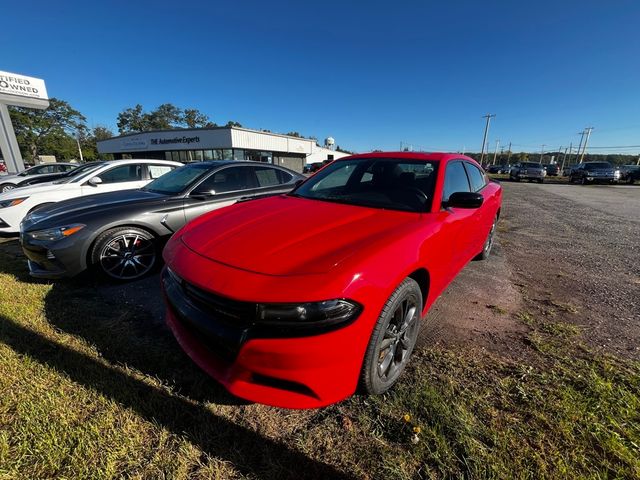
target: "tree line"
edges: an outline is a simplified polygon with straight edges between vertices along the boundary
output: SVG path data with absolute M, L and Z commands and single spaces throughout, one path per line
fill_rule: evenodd
M 48 109 L 40 110 L 18 107 L 9 107 L 10 114 L 18 143 L 24 160 L 30 164 L 40 155 L 55 155 L 57 160 L 70 160 L 79 158 L 79 146 L 85 161 L 108 160 L 113 158 L 111 154 L 100 154 L 97 149 L 97 142 L 114 136 L 114 132 L 102 124 L 91 128 L 87 124 L 86 117 L 67 102 L 56 98 L 50 98 Z M 138 133 L 153 130 L 180 128 L 206 128 L 219 126 L 205 114 L 194 108 L 181 108 L 169 103 L 165 103 L 150 111 L 145 111 L 142 105 L 138 104 L 133 107 L 124 109 L 117 116 L 118 134 Z M 243 127 L 238 121 L 229 121 L 224 126 L 231 127 Z

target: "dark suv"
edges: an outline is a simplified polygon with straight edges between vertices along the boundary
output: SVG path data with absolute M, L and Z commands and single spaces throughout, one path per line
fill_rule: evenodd
M 519 181 L 524 180 L 534 180 L 540 183 L 543 183 L 546 172 L 542 164 L 533 162 L 523 162 L 513 165 L 509 173 L 511 180 Z
M 587 162 L 586 163 L 578 164 L 572 171 L 569 179 L 570 183 L 580 183 L 584 185 L 591 183 L 608 183 L 612 184 L 618 181 L 619 174 L 609 162 Z

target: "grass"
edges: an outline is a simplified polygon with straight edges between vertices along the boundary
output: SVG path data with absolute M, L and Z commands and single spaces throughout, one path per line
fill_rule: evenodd
M 617 358 L 597 355 L 580 344 L 580 332 L 575 326 L 521 311 L 519 318 L 530 330 L 523 342 L 527 360 L 515 361 L 472 349 L 435 347 L 418 351 L 398 387 L 379 397 L 356 396 L 342 403 L 317 411 L 291 411 L 239 402 L 226 394 L 202 373 L 179 351 L 169 333 L 141 311 L 122 305 L 106 304 L 89 285 L 36 283 L 25 277 L 23 262 L 3 253 L 0 245 L 0 479 L 65 478 L 342 478 L 640 478 L 640 365 Z

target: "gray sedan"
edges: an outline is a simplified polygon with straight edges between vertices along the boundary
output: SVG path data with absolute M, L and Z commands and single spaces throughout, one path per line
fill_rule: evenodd
M 59 202 L 37 210 L 28 215 L 21 224 L 21 243 L 28 260 L 31 276 L 48 279 L 74 276 L 90 267 L 96 267 L 109 278 L 120 280 L 132 280 L 143 276 L 152 270 L 159 261 L 162 247 L 171 234 L 193 219 L 207 212 L 235 203 L 288 192 L 306 177 L 282 167 L 254 162 L 221 161 L 193 163 L 170 172 L 155 180 L 142 189 L 113 192 Z

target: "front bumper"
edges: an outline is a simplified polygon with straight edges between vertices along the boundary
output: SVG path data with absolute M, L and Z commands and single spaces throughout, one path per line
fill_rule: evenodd
M 46 242 L 34 240 L 23 232 L 20 232 L 20 242 L 23 251 L 28 260 L 29 274 L 35 278 L 50 279 L 58 279 L 72 277 L 82 272 L 85 268 L 84 262 L 82 262 L 82 253 L 76 243 L 76 239 L 71 237 L 57 242 Z
M 250 401 L 286 408 L 317 408 L 337 402 L 353 394 L 357 386 L 365 350 L 371 334 L 372 325 L 376 319 L 375 310 L 365 308 L 353 323 L 328 333 L 292 338 L 255 337 L 245 319 L 240 319 L 237 324 L 222 320 L 210 311 L 205 311 L 193 302 L 181 291 L 182 287 L 164 270 L 162 277 L 162 285 L 166 306 L 166 321 L 180 345 L 196 364 L 225 387 L 230 393 Z M 234 282 L 234 269 L 220 265 L 216 266 L 213 262 L 202 265 L 204 259 L 191 252 L 182 264 L 193 266 L 199 257 L 199 266 L 214 266 L 206 271 L 209 278 L 221 278 L 223 283 Z M 244 292 L 251 291 L 252 279 L 246 279 Z M 274 285 L 273 291 L 280 290 Z
M 590 175 L 588 174 L 583 177 L 589 182 L 594 183 L 613 183 L 618 181 L 618 177 L 617 179 L 615 175 Z

